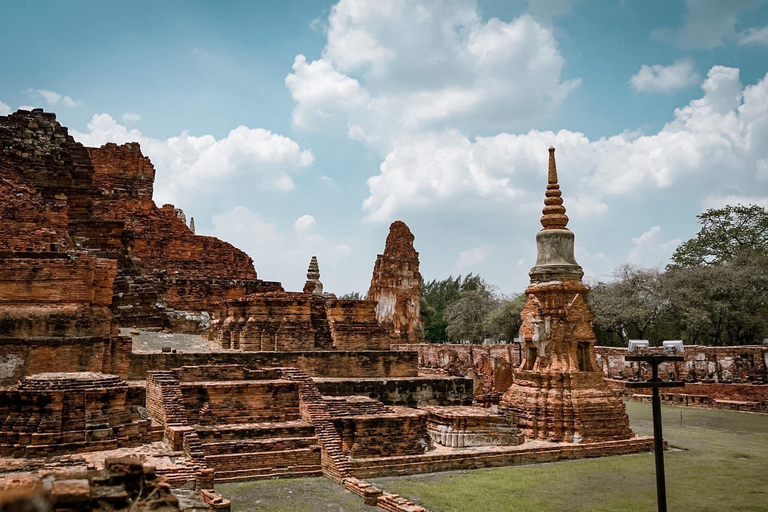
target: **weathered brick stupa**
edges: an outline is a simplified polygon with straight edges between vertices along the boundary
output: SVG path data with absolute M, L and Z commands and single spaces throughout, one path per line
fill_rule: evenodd
M 537 262 L 529 273 L 531 281 L 525 292 L 528 298 L 522 313 L 523 358 L 519 367 L 514 373 L 514 381 L 500 402 L 515 414 L 519 426 L 525 437 L 552 441 L 595 442 L 633 438 L 623 404 L 604 383 L 602 372 L 595 362 L 594 346 L 596 338 L 592 328 L 593 313 L 585 300 L 589 289 L 580 281 L 584 273 L 574 258 L 574 234 L 566 227 L 568 222 L 559 187 L 554 153 L 555 149 L 550 147 L 547 190 L 541 223 L 543 228 L 537 235 Z
M 368 299 L 376 302 L 376 316 L 380 325 L 390 332 L 394 340 L 399 343 L 419 343 L 423 341 L 423 328 L 420 315 L 421 274 L 419 272 L 419 253 L 414 250 L 414 236 L 403 221 L 396 221 L 391 224 L 385 247 L 384 253 L 377 256 L 370 287 L 368 293 Z

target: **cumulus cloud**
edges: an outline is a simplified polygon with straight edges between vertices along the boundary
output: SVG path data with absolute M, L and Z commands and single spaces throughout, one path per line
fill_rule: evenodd
M 470 272 L 486 259 L 487 255 L 493 249 L 488 246 L 478 246 L 465 251 L 460 251 L 458 255 L 458 260 L 456 266 L 459 271 L 469 269 Z
M 109 114 L 97 114 L 88 124 L 88 132 L 82 133 L 71 129 L 72 137 L 87 146 L 99 146 L 108 142 L 122 143 L 129 142 L 140 142 L 144 155 L 150 157 L 158 172 L 155 187 L 155 198 L 158 203 L 169 202 L 175 203 L 191 194 L 204 195 L 223 185 L 225 180 L 236 181 L 238 186 L 281 191 L 293 190 L 294 184 L 290 174 L 313 163 L 313 154 L 308 150 L 302 150 L 296 142 L 289 138 L 264 129 L 239 126 L 231 131 L 226 137 L 217 140 L 213 135 L 194 136 L 185 131 L 178 136 L 162 140 L 146 137 L 137 129 L 129 129 L 119 124 Z
M 752 27 L 738 34 L 738 44 L 741 45 L 755 44 L 760 45 L 768 45 L 768 25 L 761 27 Z
M 321 58 L 310 62 L 302 55 L 297 56 L 286 82 L 295 102 L 293 119 L 296 126 L 324 129 L 328 126 L 344 129 L 349 137 L 388 151 L 397 136 L 435 129 L 520 126 L 543 119 L 552 113 L 580 80 L 562 80 L 561 73 L 564 63 L 552 32 L 527 14 L 507 23 L 494 18 L 483 20 L 478 12 L 476 3 L 469 0 L 362 2 L 342 0 L 333 7 L 328 20 L 327 41 Z
M 294 231 L 296 235 L 301 236 L 311 235 L 316 231 L 317 227 L 317 223 L 315 219 L 312 215 L 303 215 L 294 222 Z
M 134 122 L 138 122 L 141 118 L 140 114 L 135 113 L 131 112 L 126 112 L 121 115 L 121 119 L 124 121 Z
M 353 250 L 348 245 L 335 241 L 316 233 L 318 226 L 312 215 L 305 215 L 294 221 L 294 232 L 281 228 L 278 224 L 264 220 L 262 216 L 243 206 L 238 206 L 226 212 L 212 216 L 213 235 L 232 243 L 252 257 L 260 278 L 270 280 L 280 280 L 286 290 L 301 290 L 306 278 L 306 269 L 312 255 L 317 256 L 320 264 L 321 277 L 328 291 L 339 291 L 334 288 L 335 282 L 343 279 Z
M 34 98 L 43 98 L 49 106 L 59 106 L 72 107 L 76 106 L 80 103 L 69 96 L 66 96 L 50 90 L 44 89 L 28 89 L 24 91 Z
M 687 194 L 694 192 L 702 197 L 712 191 L 751 191 L 764 174 L 768 149 L 764 142 L 768 137 L 768 75 L 754 85 L 742 87 L 738 69 L 714 66 L 702 84 L 703 95 L 675 112 L 674 119 L 654 135 L 629 132 L 590 141 L 584 134 L 563 130 L 556 133 L 532 130 L 520 135 L 504 133 L 490 137 L 469 138 L 457 131 L 423 134 L 400 138 L 380 166 L 380 173 L 368 179 L 369 196 L 363 204 L 370 221 L 386 221 L 405 211 L 479 211 L 490 212 L 531 211 L 539 207 L 540 185 L 546 172 L 547 146 L 554 145 L 558 150 L 561 183 L 566 182 L 566 207 L 573 213 L 598 215 L 608 211 L 606 201 L 612 197 L 635 197 L 654 190 L 662 190 L 686 182 Z
M 679 60 L 668 66 L 656 65 L 650 66 L 646 65 L 642 65 L 639 71 L 629 79 L 629 83 L 637 92 L 660 92 L 667 93 L 686 88 L 697 83 L 700 78 L 693 68 L 693 62 L 690 60 Z
M 13 112 L 10 106 L 1 101 L 0 102 L 0 115 L 7 115 Z
M 768 209 L 768 195 L 764 196 L 750 195 L 712 195 L 704 198 L 701 203 L 703 209 L 721 208 L 727 205 L 757 205 Z
M 759 6 L 764 0 L 729 1 L 713 0 L 687 0 L 683 26 L 677 28 L 665 27 L 653 31 L 651 35 L 652 39 L 672 43 L 681 48 L 713 48 L 721 46 L 727 41 L 735 39 L 737 35 L 735 28 L 739 14 Z
M 661 226 L 656 225 L 637 237 L 632 238 L 633 247 L 630 250 L 627 257 L 628 262 L 634 264 L 649 267 L 657 267 L 669 261 L 674 251 L 682 242 L 682 240 L 675 238 L 665 241 Z

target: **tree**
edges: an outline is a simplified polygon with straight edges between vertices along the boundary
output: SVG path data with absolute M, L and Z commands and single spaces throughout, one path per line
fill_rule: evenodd
M 628 338 L 647 339 L 655 342 L 661 339 L 659 327 L 672 305 L 663 275 L 658 270 L 641 268 L 630 264 L 626 264 L 617 268 L 613 273 L 614 281 L 606 283 L 601 282 L 596 285 L 588 296 L 588 301 L 595 313 L 593 325 L 600 344 L 615 345 L 625 345 Z
M 768 255 L 768 211 L 757 205 L 744 206 L 740 205 L 733 206 L 729 205 L 718 209 L 709 209 L 697 216 L 702 227 L 696 236 L 680 245 L 675 251 L 672 257 L 673 266 L 686 267 L 719 264 L 730 260 L 742 252 L 755 252 Z
M 499 306 L 499 300 L 486 285 L 477 289 L 469 290 L 463 290 L 459 292 L 459 299 L 453 302 L 446 307 L 444 314 L 447 323 L 446 334 L 449 341 L 459 341 L 468 340 L 473 343 L 482 343 L 489 335 L 485 320 L 487 316 Z
M 461 274 L 455 278 L 451 276 L 441 281 L 434 280 L 427 282 L 422 281 L 421 288 L 421 298 L 420 303 L 421 315 L 426 341 L 436 343 L 446 342 L 447 336 L 446 331 L 448 324 L 444 315 L 447 306 L 459 300 L 462 291 L 485 289 L 489 287 L 481 277 L 471 273 L 462 278 Z
M 490 312 L 484 319 L 485 329 L 489 337 L 499 341 L 504 340 L 508 342 L 512 342 L 514 338 L 518 336 L 519 330 L 522 322 L 521 318 L 521 314 L 528 297 L 524 294 L 518 294 L 518 295 L 505 299 L 498 308 Z
M 734 257 L 718 265 L 703 266 L 687 268 L 671 268 L 665 275 L 670 290 L 673 307 L 672 314 L 680 328 L 681 337 L 690 343 L 710 345 L 732 345 L 758 343 L 768 332 L 768 255 L 750 251 L 742 251 Z
M 359 292 L 352 292 L 341 295 L 339 298 L 340 299 L 362 300 L 366 298 L 366 296 L 364 296 Z

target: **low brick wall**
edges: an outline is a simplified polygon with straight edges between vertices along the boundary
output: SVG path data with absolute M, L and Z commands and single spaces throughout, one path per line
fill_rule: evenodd
M 686 383 L 685 387 L 677 388 L 662 389 L 660 395 L 662 403 L 672 405 L 754 412 L 768 413 L 768 385 L 693 383 Z M 628 390 L 625 386 L 625 381 L 613 379 L 606 379 L 607 384 L 621 394 L 633 400 L 642 401 L 650 401 L 650 389 Z
M 395 476 L 446 471 L 508 466 L 512 465 L 551 462 L 566 460 L 628 454 L 651 451 L 653 447 L 653 438 L 649 436 L 637 436 L 631 439 L 596 443 L 559 443 L 537 442 L 507 447 L 477 447 L 461 452 L 453 450 L 449 452 L 438 450 L 420 455 L 357 459 L 351 461 L 356 478 L 373 478 L 383 476 Z
M 239 364 L 251 367 L 296 367 L 312 377 L 332 377 L 351 378 L 374 377 L 414 377 L 418 375 L 418 354 L 414 352 L 374 351 L 363 351 L 355 352 L 345 351 L 267 352 L 251 352 L 192 353 L 133 353 L 131 360 L 129 378 L 140 380 L 145 378 L 148 371 L 159 370 L 168 370 L 185 366 L 193 366 L 217 364 Z
M 685 347 L 683 354 L 684 362 L 662 363 L 659 368 L 663 378 L 673 377 L 679 380 L 694 381 L 710 381 L 718 383 L 768 382 L 768 346 L 751 345 L 749 346 L 711 347 L 690 345 Z M 606 377 L 617 379 L 637 378 L 643 380 L 650 378 L 650 367 L 634 362 L 626 362 L 624 358 L 628 353 L 626 348 L 612 347 L 595 347 L 597 362 Z M 660 348 L 651 348 L 650 353 L 662 353 Z
M 62 371 L 76 372 L 81 371 L 99 372 L 127 377 L 131 358 L 131 339 L 127 337 L 88 337 L 20 339 L 0 339 L 0 386 L 13 386 L 22 378 L 35 374 Z
M 365 379 L 357 378 L 352 379 L 318 378 L 314 379 L 316 384 L 322 395 L 327 396 L 348 396 L 353 395 L 366 396 L 380 401 L 388 405 L 415 407 L 423 405 L 471 405 L 473 398 L 473 383 L 472 379 L 461 377 L 435 376 L 421 376 L 416 378 L 390 378 L 386 379 L 376 378 Z

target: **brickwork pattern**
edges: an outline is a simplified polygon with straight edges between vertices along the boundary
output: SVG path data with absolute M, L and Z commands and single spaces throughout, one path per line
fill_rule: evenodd
M 419 272 L 419 255 L 413 247 L 414 237 L 406 224 L 401 221 L 396 221 L 391 224 L 383 253 L 377 256 L 370 287 L 368 293 L 368 300 L 376 301 L 376 316 L 378 321 L 391 335 L 394 340 L 403 343 L 419 343 L 423 341 L 423 329 L 420 314 L 421 276 Z
M 151 441 L 150 419 L 141 416 L 137 408 L 126 403 L 127 384 L 118 377 L 98 373 L 85 372 L 81 373 L 52 373 L 35 375 L 22 380 L 16 389 L 0 391 L 0 452 L 3 456 L 34 457 L 135 446 Z

